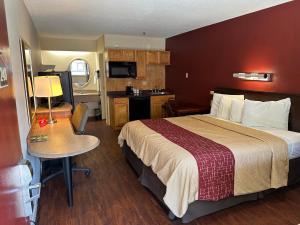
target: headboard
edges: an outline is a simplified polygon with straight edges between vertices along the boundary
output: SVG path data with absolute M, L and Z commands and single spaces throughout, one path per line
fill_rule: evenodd
M 244 90 L 225 88 L 216 88 L 215 92 L 217 93 L 226 94 L 241 94 L 245 95 L 245 99 L 263 101 L 274 101 L 289 97 L 291 100 L 291 106 L 289 118 L 289 130 L 297 132 L 300 132 L 300 95 L 290 94 L 286 94 L 270 92 L 264 92 L 256 91 Z

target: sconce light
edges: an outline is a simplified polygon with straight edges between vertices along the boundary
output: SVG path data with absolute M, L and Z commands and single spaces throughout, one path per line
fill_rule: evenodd
M 236 78 L 242 79 L 245 80 L 256 81 L 271 82 L 272 80 L 272 75 L 274 74 L 270 73 L 257 73 L 251 72 L 253 73 L 233 73 L 233 77 Z

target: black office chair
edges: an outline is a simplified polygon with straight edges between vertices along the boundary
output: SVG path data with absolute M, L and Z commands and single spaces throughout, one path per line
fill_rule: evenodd
M 86 123 L 87 125 L 88 115 L 88 108 L 86 104 L 80 103 L 76 105 L 76 106 L 73 114 L 71 120 L 75 133 L 80 135 L 84 134 Z M 44 185 L 49 181 L 58 176 L 63 174 L 63 169 L 61 169 L 58 171 L 53 173 L 42 179 L 42 184 Z M 73 172 L 77 171 L 84 172 L 86 176 L 89 176 L 91 172 L 92 171 L 88 168 L 77 167 L 75 163 L 73 163 L 72 166 L 72 170 Z

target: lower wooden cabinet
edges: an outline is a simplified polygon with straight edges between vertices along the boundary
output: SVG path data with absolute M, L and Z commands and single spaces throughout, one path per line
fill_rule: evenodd
M 160 96 L 151 96 L 151 119 L 163 118 L 166 117 L 166 113 L 163 107 L 164 104 L 170 99 L 174 99 L 175 97 L 175 95 L 164 95 Z
M 110 98 L 110 122 L 111 126 L 115 129 L 121 129 L 129 120 L 129 99 L 127 98 Z
M 118 130 L 122 128 L 128 121 L 129 123 L 129 98 L 127 97 L 122 97 L 120 98 L 109 98 L 110 123 L 110 124 L 114 129 Z M 174 99 L 176 95 L 161 95 L 157 96 L 151 96 L 150 101 L 151 119 L 155 119 L 162 118 L 166 117 L 166 113 L 164 108 L 163 107 L 164 104 L 170 99 Z

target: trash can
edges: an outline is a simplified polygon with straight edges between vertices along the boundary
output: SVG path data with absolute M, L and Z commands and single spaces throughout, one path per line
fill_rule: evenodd
M 101 120 L 101 109 L 100 108 L 96 108 L 95 111 L 95 116 L 96 120 Z

